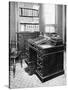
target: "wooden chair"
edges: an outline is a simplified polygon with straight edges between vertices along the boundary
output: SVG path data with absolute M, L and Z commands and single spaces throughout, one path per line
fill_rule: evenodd
M 16 65 L 17 60 L 20 61 L 17 59 L 20 59 L 21 66 L 22 68 L 22 58 L 21 54 L 22 52 L 17 50 L 16 47 L 15 43 L 17 42 L 13 41 L 12 41 L 9 47 L 9 60 L 10 58 L 9 63 L 9 67 L 11 71 L 11 65 L 13 68 L 12 69 L 13 73 L 13 77 L 15 77 Z

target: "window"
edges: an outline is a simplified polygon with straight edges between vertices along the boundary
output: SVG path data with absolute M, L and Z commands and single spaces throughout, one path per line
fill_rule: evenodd
M 45 18 L 45 32 L 50 33 L 56 32 L 55 31 L 55 12 L 56 8 L 55 10 L 55 5 L 48 5 L 50 4 L 46 5 L 48 4 L 44 5 L 45 9 L 44 10 L 45 16 L 44 14 Z
M 54 26 L 46 26 L 45 28 L 45 32 L 48 33 L 54 33 L 55 31 L 55 30 Z

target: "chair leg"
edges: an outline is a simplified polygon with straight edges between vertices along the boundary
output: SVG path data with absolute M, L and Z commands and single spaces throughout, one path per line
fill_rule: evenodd
M 15 78 L 16 66 L 15 60 L 14 58 L 13 67 L 13 77 Z
M 22 58 L 21 60 L 21 69 L 22 67 Z
M 23 60 L 22 54 L 20 59 L 21 61 L 20 60 L 21 67 L 22 69 L 22 58 Z

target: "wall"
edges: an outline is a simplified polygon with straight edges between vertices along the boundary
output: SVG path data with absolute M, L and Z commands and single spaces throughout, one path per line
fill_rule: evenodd
M 10 43 L 12 39 L 14 42 L 16 39 L 16 35 L 15 37 L 16 32 L 14 31 L 16 30 L 15 23 L 16 25 L 15 16 L 15 2 L 10 2 L 9 5 L 9 15 L 10 13 L 9 20 L 9 25 L 10 37 Z
M 60 34 L 61 37 L 63 37 L 63 31 L 62 27 L 63 19 L 63 5 L 57 5 L 57 24 L 56 22 L 57 26 L 57 33 Z
M 66 7 L 68 6 L 64 5 L 63 6 L 63 20 L 62 24 L 63 32 L 63 37 L 64 35 L 63 40 L 64 44 L 66 44 Z
M 45 20 L 43 9 L 44 9 L 43 4 L 40 4 L 39 14 L 41 14 L 39 16 L 40 20 L 39 21 L 40 27 L 40 31 L 43 32 L 44 32 L 45 28 L 45 22 L 44 24 Z

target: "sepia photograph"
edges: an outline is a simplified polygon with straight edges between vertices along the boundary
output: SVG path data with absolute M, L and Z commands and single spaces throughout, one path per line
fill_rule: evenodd
M 26 88 L 43 87 L 62 86 L 66 85 L 66 18 L 66 13 L 67 5 L 63 4 L 59 4 L 41 3 L 28 2 L 23 2 L 9 1 L 9 39 L 9 88 L 13 89 L 18 88 Z

